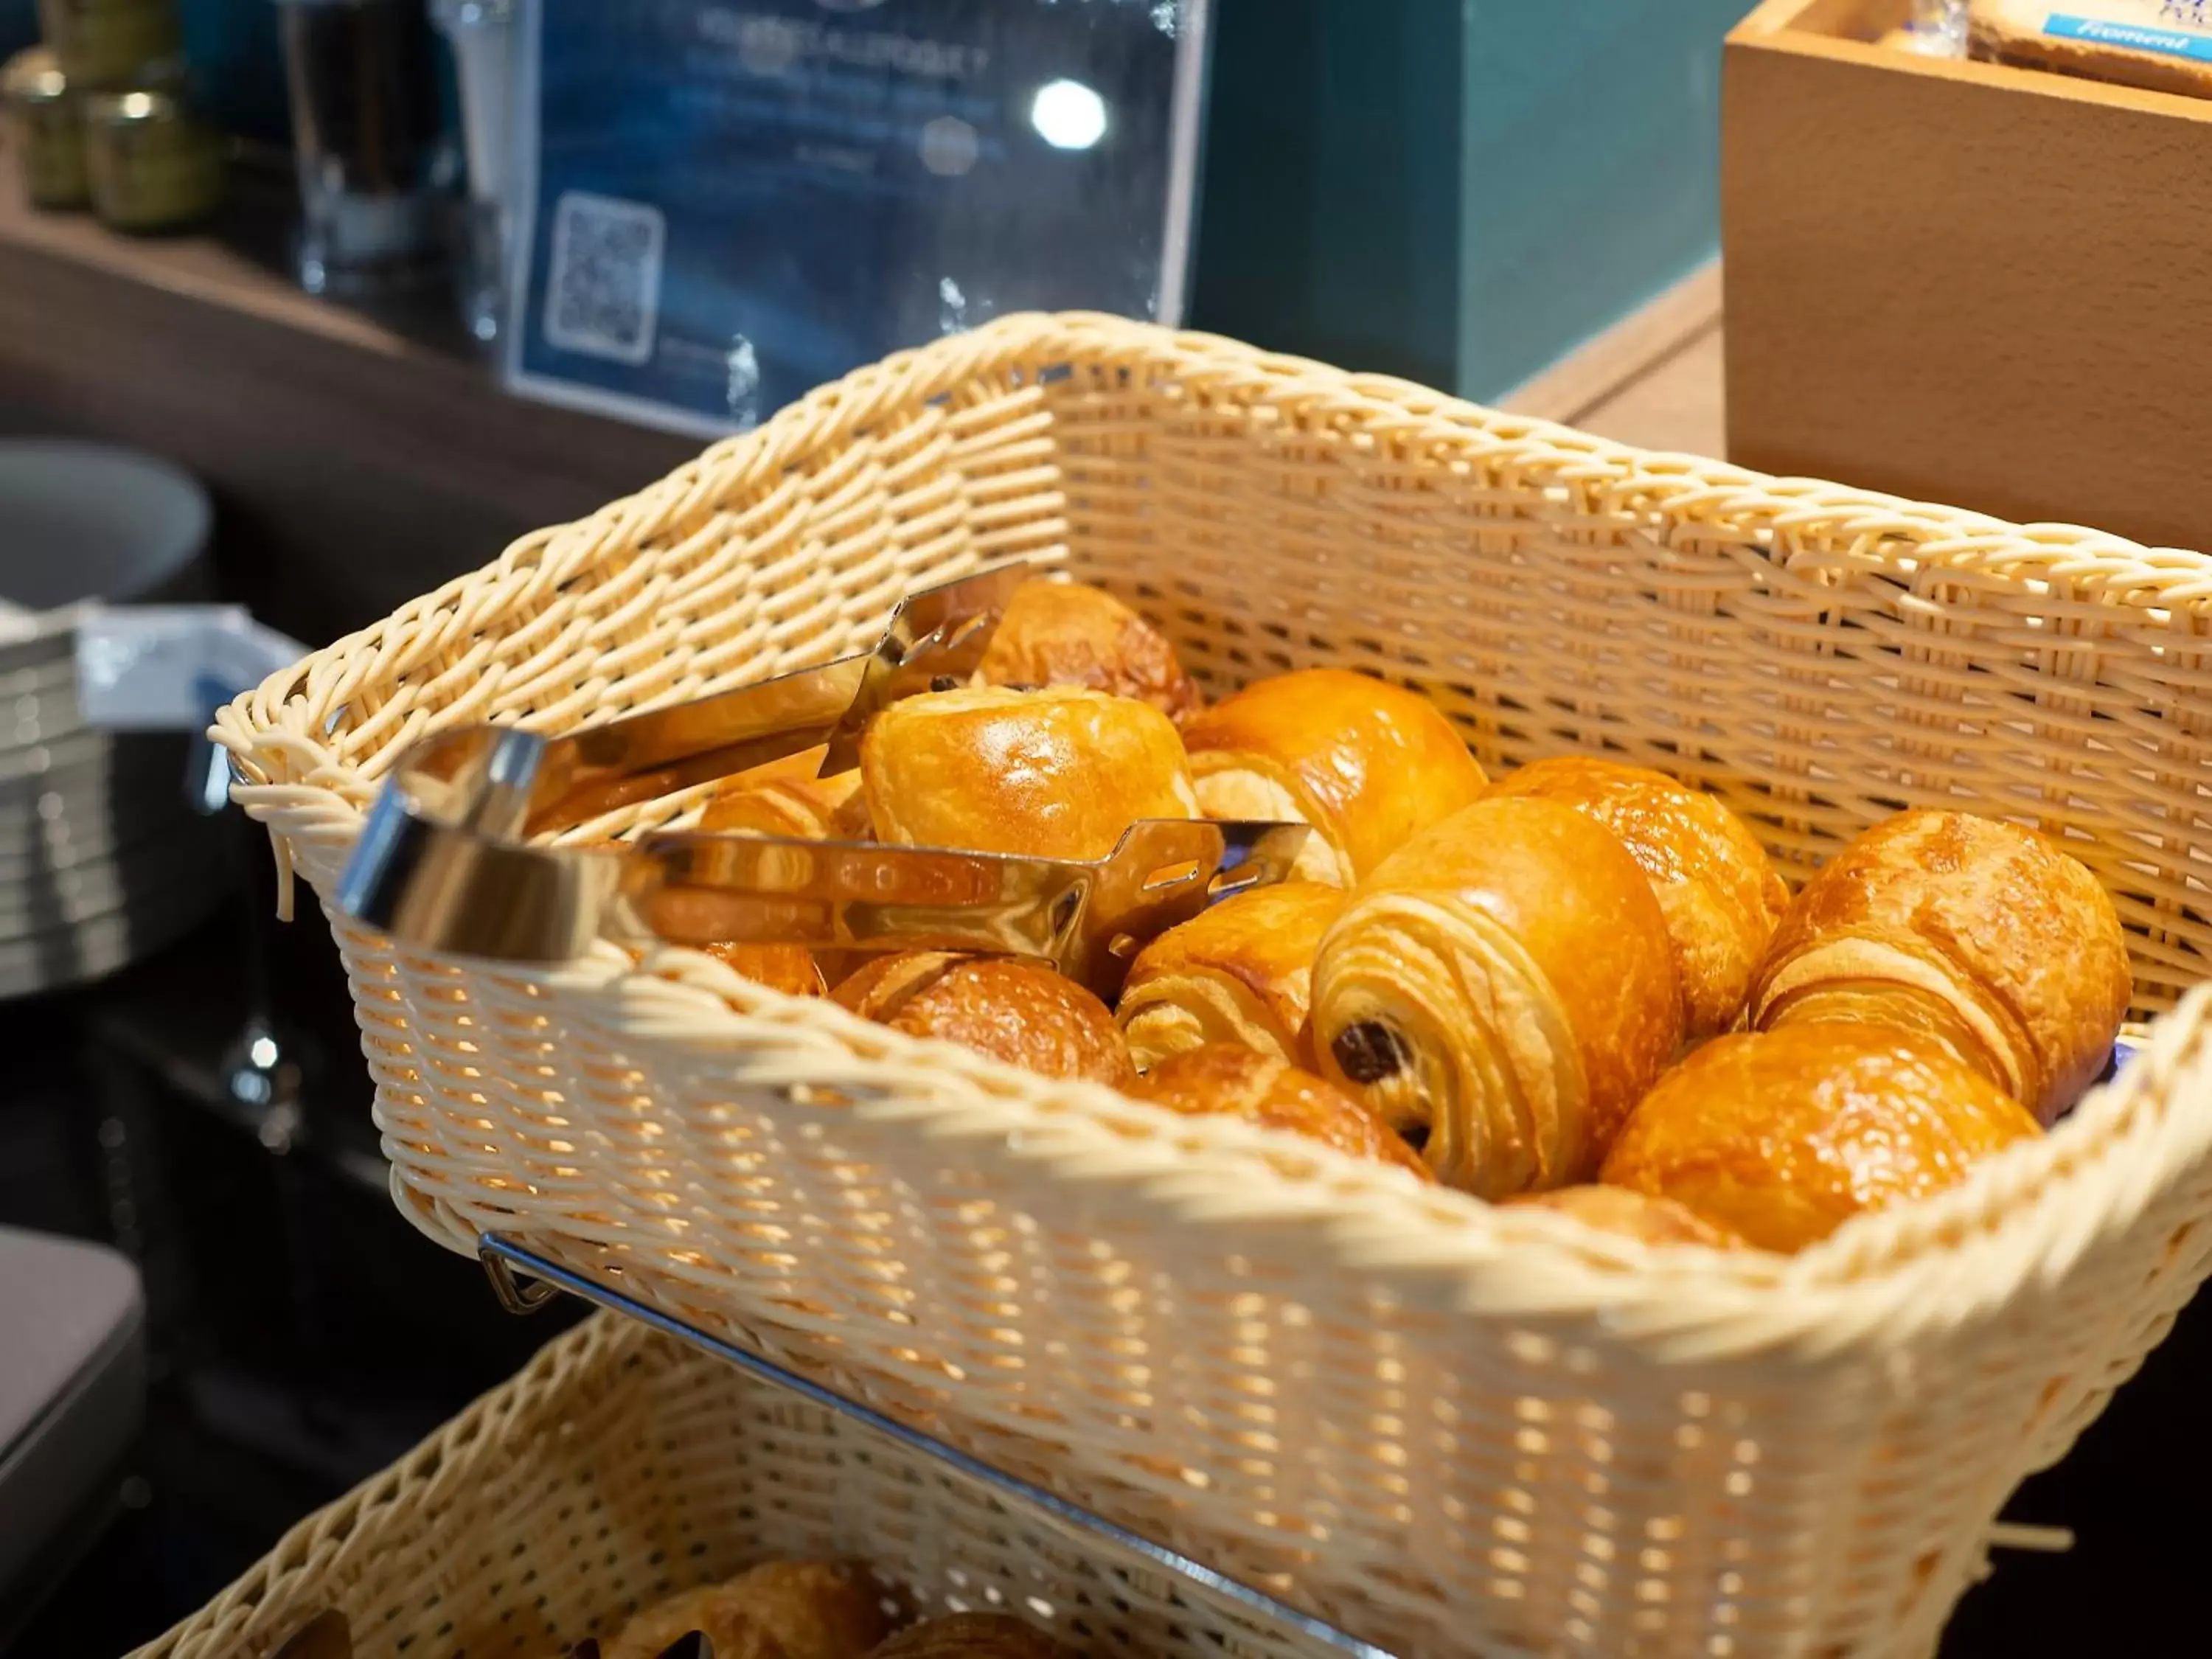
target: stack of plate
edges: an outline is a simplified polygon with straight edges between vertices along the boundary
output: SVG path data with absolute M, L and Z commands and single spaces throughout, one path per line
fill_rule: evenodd
M 171 734 L 113 734 L 86 726 L 78 707 L 74 636 L 86 602 L 171 601 L 202 598 L 210 513 L 206 495 L 187 475 L 149 458 L 100 446 L 54 441 L 0 441 L 0 997 L 16 997 L 78 983 L 111 972 L 181 935 L 210 910 L 224 891 L 222 827 L 191 810 L 185 792 L 190 741 Z

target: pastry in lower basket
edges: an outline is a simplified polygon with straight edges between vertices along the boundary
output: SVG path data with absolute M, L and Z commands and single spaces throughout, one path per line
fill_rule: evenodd
M 1535 762 L 1493 785 L 1490 793 L 1551 799 L 1585 813 L 1613 831 L 1645 872 L 1665 916 L 1684 1002 L 1686 1042 L 1697 1042 L 1741 1024 L 1753 976 L 1789 901 L 1788 890 L 1750 830 L 1720 800 L 1651 769 L 1599 757 L 1571 757 Z
M 2109 896 L 2090 872 L 2043 836 L 2012 825 L 1954 811 L 1899 813 L 1863 833 L 1812 878 L 1785 915 L 1753 987 L 1752 1023 L 1761 1029 L 1836 1020 L 1876 1020 L 1928 1035 L 2020 1100 L 2047 1125 L 2102 1073 L 2133 993 L 2125 938 Z
M 1042 1075 L 1127 1085 L 1137 1076 L 1122 1034 L 1104 1004 L 1090 991 L 1040 963 L 948 952 L 914 951 L 877 958 L 836 986 L 834 999 L 856 1014 L 915 1036 L 946 1041 Z
M 775 1562 L 756 1568 L 729 1581 L 683 1593 L 637 1613 L 612 1641 L 602 1644 L 604 1659 L 657 1659 L 671 1645 L 695 1630 L 705 1632 L 716 1659 L 863 1659 L 883 1640 L 890 1626 L 883 1589 L 863 1567 L 836 1562 Z
M 1644 873 L 1612 833 L 1574 809 L 1541 799 L 1502 798 L 1477 803 L 1415 838 L 1364 883 L 1323 941 L 1315 968 L 1312 1031 L 1323 1070 L 1384 1121 L 1423 1141 L 1425 1158 L 1442 1181 L 1488 1199 L 1589 1179 L 1633 1104 L 1675 1052 L 1681 1035 L 1681 1005 L 1665 920 Z
M 1203 700 L 1166 637 L 1139 614 L 1106 591 L 1084 584 L 1037 579 L 1021 584 L 1006 606 L 976 671 L 983 684 L 1015 687 L 1078 686 L 1143 701 L 1177 720 L 1197 709 Z
M 885 842 L 1083 860 L 1098 860 L 1110 854 L 1130 823 L 1141 819 L 1196 817 L 1199 812 L 1182 740 L 1169 719 L 1147 703 L 1089 690 L 1060 688 L 1030 692 L 986 687 L 915 696 L 890 705 L 871 721 L 860 744 L 863 789 L 875 832 Z
M 1603 1166 L 1603 1182 L 1675 1201 L 1765 1249 L 1790 1252 L 1820 1241 L 1856 1214 L 1935 1193 L 1962 1181 L 1978 1159 L 2041 1132 L 2021 1103 L 1928 1036 L 1876 1024 L 1802 1024 L 1771 1032 L 1729 1035 L 1697 1051 L 1653 1086 L 1619 1137 Z
M 1139 1069 L 1146 1071 L 1170 1054 L 1216 1042 L 1235 1042 L 1274 1057 L 1310 1066 L 1314 1063 L 1307 1033 L 1313 961 L 1322 938 L 1348 901 L 1343 890 L 1316 883 L 1290 882 L 1233 895 L 1152 940 L 1135 958 L 1115 1010 Z
M 1297 863 L 1299 878 L 1352 888 L 1414 835 L 1475 800 L 1486 784 L 1485 775 L 1449 721 L 1421 694 L 1347 671 L 1316 668 L 1261 680 L 1183 723 L 1200 805 L 1213 818 L 1303 822 L 1316 827 Z
M 1570 1216 L 1592 1229 L 1657 1245 L 1692 1244 L 1717 1249 L 1741 1249 L 1745 1242 L 1739 1235 L 1701 1217 L 1674 1200 L 1620 1187 L 1584 1184 L 1540 1194 L 1526 1194 L 1506 1200 L 1506 1206 L 1541 1208 Z
M 1360 1105 L 1327 1081 L 1286 1061 L 1235 1044 L 1212 1044 L 1169 1056 L 1127 1090 L 1133 1097 L 1160 1104 L 1188 1115 L 1233 1116 L 1315 1139 L 1348 1155 L 1407 1168 L 1430 1180 L 1428 1167 L 1399 1135 L 1380 1123 Z
M 871 1659 L 1065 1659 L 1065 1651 L 1048 1635 L 1021 1620 L 1008 1614 L 970 1612 L 955 1613 L 926 1620 L 890 1638 L 876 1649 Z

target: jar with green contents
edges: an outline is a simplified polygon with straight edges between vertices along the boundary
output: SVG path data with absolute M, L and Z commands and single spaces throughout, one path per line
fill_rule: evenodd
M 174 0 L 39 0 L 41 33 L 73 87 L 81 92 L 125 88 L 140 82 L 149 66 L 180 54 L 182 36 Z
M 223 188 L 223 155 L 220 139 L 191 112 L 180 96 L 167 90 L 143 90 L 93 94 L 85 102 L 86 168 L 94 210 L 103 222 L 118 230 L 144 233 L 184 228 L 208 217 L 221 203 Z
M 42 209 L 65 209 L 82 206 L 88 197 L 81 116 L 65 76 L 51 50 L 38 46 L 15 55 L 0 70 L 0 105 L 4 105 L 9 147 L 15 154 L 29 202 Z

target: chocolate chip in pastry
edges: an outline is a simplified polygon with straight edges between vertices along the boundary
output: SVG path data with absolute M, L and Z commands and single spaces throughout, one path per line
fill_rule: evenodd
M 1660 1080 L 1638 1106 L 1604 1162 L 1603 1182 L 1675 1201 L 1765 1249 L 1790 1253 L 1824 1238 L 1852 1216 L 1948 1188 L 1963 1180 L 1978 1158 L 2041 1133 L 2033 1118 L 2013 1098 L 1928 1036 L 1875 1024 L 1804 1024 L 1771 1032 L 1732 1034 L 1698 1049 Z
M 1139 1070 L 1148 1070 L 1168 1055 L 1212 1042 L 1231 1042 L 1310 1068 L 1315 1063 L 1307 1032 L 1313 960 L 1322 938 L 1348 901 L 1343 890 L 1314 883 L 1288 882 L 1233 895 L 1152 940 L 1136 956 L 1115 1011 Z
M 2023 1103 L 2047 1125 L 2101 1074 L 2133 994 L 2125 938 L 2109 896 L 2087 868 L 2037 833 L 1954 811 L 1899 814 L 1864 831 L 1812 878 L 1786 913 L 1753 984 L 1750 1017 L 1759 1030 L 1840 1020 L 1875 1020 L 1926 1034 Z
M 1184 722 L 1184 736 L 1200 807 L 1214 819 L 1304 822 L 1316 827 L 1297 863 L 1300 878 L 1351 888 L 1413 836 L 1474 801 L 1485 787 L 1486 776 L 1449 720 L 1421 694 L 1346 670 L 1314 669 L 1262 679 Z
M 1124 1037 L 1104 1004 L 1089 990 L 1036 962 L 946 952 L 914 951 L 877 958 L 838 985 L 832 994 L 836 1002 L 862 1017 L 913 1036 L 945 1041 L 1045 1076 L 1127 1085 L 1137 1076 Z
M 1323 940 L 1315 967 L 1312 1030 L 1324 1074 L 1352 1091 L 1376 1116 L 1409 1135 L 1425 1129 L 1425 1158 L 1443 1182 L 1492 1200 L 1590 1178 L 1630 1109 L 1680 1046 L 1682 1007 L 1664 917 L 1643 872 L 1610 830 L 1571 808 L 1541 799 L 1504 798 L 1479 802 L 1413 839 L 1363 884 Z

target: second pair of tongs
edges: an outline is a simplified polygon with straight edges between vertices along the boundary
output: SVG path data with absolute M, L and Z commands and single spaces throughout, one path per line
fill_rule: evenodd
M 600 937 L 630 945 L 794 944 L 829 950 L 968 949 L 1042 957 L 1103 994 L 1113 990 L 1141 945 L 1228 891 L 1285 879 L 1309 833 L 1304 825 L 1157 819 L 1133 824 L 1108 858 L 1085 862 L 865 843 L 657 831 L 630 843 L 557 847 L 541 840 L 617 809 L 827 746 L 823 776 L 852 768 L 866 720 L 900 696 L 969 683 L 1013 589 L 1037 572 L 1018 561 L 909 596 L 872 652 L 553 739 L 509 727 L 473 726 L 430 738 L 407 751 L 385 784 L 338 889 L 339 908 L 405 944 L 501 961 L 548 964 L 574 958 Z

